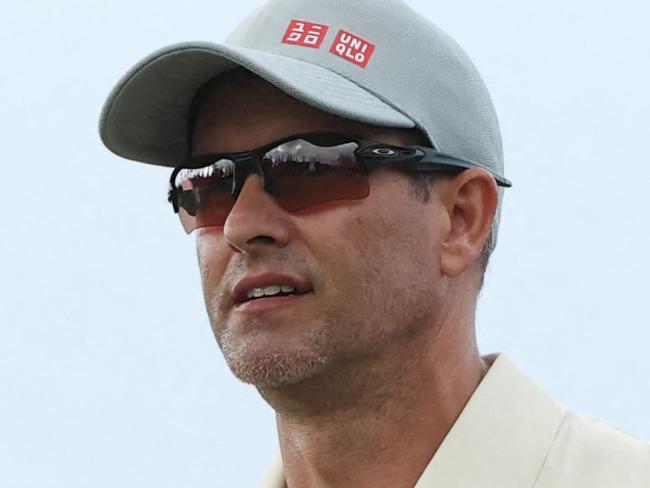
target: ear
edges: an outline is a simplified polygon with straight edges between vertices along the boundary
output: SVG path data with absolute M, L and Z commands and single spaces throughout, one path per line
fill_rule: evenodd
M 498 199 L 498 194 L 496 182 L 493 176 L 485 170 L 478 168 L 473 168 L 462 172 L 454 178 L 450 179 L 441 189 L 441 199 L 446 208 L 449 219 L 448 233 L 442 243 L 440 255 L 440 268 L 443 274 L 451 278 L 455 278 L 465 271 L 476 259 L 480 254 L 488 237 L 496 211 Z

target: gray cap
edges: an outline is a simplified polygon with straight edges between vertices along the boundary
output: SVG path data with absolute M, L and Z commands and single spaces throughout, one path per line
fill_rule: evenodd
M 217 75 L 241 66 L 253 72 L 292 96 L 316 108 L 346 118 L 379 126 L 420 129 L 437 150 L 472 161 L 499 177 L 503 177 L 503 154 L 498 121 L 488 91 L 472 62 L 455 41 L 401 0 L 270 0 L 250 14 L 223 43 L 196 42 L 173 45 L 153 53 L 133 67 L 119 82 L 107 99 L 101 115 L 100 134 L 105 145 L 116 154 L 128 159 L 170 167 L 178 166 L 188 155 L 188 119 L 190 103 L 199 88 Z M 499 204 L 489 247 L 495 247 L 500 209 Z

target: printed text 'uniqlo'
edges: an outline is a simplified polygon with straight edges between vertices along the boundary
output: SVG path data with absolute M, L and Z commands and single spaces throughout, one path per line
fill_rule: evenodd
M 340 30 L 334 42 L 331 47 L 330 52 L 347 60 L 363 68 L 367 66 L 375 50 L 375 45 L 359 37 L 344 30 Z

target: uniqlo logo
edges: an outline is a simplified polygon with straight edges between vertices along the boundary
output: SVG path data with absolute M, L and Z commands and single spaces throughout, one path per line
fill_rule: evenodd
M 288 44 L 298 45 L 306 47 L 317 48 L 319 49 L 329 29 L 328 25 L 314 23 L 298 20 L 292 20 L 286 32 L 282 42 Z
M 330 49 L 330 52 L 347 60 L 363 68 L 367 66 L 375 50 L 375 45 L 359 37 L 344 30 L 340 30 L 335 40 Z

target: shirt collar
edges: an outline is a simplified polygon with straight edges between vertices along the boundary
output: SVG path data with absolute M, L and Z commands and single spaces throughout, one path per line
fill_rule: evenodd
M 493 359 L 493 363 L 426 468 L 414 488 L 432 488 L 436 487 L 457 488 L 471 486 L 498 486 L 502 488 L 532 488 L 561 423 L 565 410 L 534 383 L 519 371 L 507 356 L 502 353 L 484 357 L 488 361 Z M 277 457 L 259 488 L 285 488 L 281 459 Z

